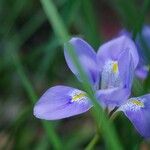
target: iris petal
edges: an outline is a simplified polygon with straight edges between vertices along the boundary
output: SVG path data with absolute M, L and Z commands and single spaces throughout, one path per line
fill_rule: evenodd
M 75 52 L 79 60 L 80 64 L 84 70 L 87 74 L 91 83 L 95 85 L 96 86 L 98 85 L 99 81 L 99 73 L 97 65 L 96 54 L 92 47 L 86 42 L 83 39 L 79 38 L 72 38 L 69 42 L 73 45 Z M 73 62 L 68 53 L 66 49 L 64 49 L 65 58 L 68 65 L 71 70 L 79 79 L 80 81 L 79 73 Z
M 129 50 L 133 58 L 134 67 L 135 69 L 138 63 L 139 59 L 136 47 L 133 41 L 127 36 L 123 35 L 104 44 L 99 48 L 97 57 L 99 65 L 99 69 L 102 70 L 104 65 L 106 61 L 110 60 L 114 61 L 118 60 L 119 57 L 122 52 L 126 50 Z
M 77 89 L 65 86 L 56 86 L 47 90 L 39 100 L 34 107 L 34 115 L 38 118 L 48 120 L 55 120 L 65 118 L 79 114 L 83 113 L 89 110 L 92 106 L 87 97 L 85 93 L 85 92 L 82 91 Z
M 119 110 L 123 111 L 124 113 L 127 117 L 132 123 L 136 129 L 142 136 L 146 138 L 150 138 L 150 94 L 149 94 L 139 97 L 129 99 L 126 103 L 121 106 Z
M 119 106 L 127 100 L 130 94 L 130 90 L 126 88 L 122 89 L 123 88 L 113 88 L 109 89 L 106 89 L 97 91 L 97 97 L 101 104 L 105 107 L 114 107 Z
M 136 76 L 139 78 L 144 80 L 147 77 L 149 69 L 147 66 L 147 62 L 148 62 L 147 58 L 145 54 L 146 54 L 145 49 L 145 47 L 144 47 L 142 42 L 141 42 L 139 34 L 138 33 L 136 40 L 135 38 L 135 43 L 137 47 L 138 53 L 140 57 L 139 58 L 139 62 L 137 67 L 135 71 Z M 145 25 L 144 26 L 142 30 L 141 35 L 141 36 L 145 43 L 147 47 L 150 47 L 149 41 L 150 37 L 150 27 Z M 132 38 L 132 33 L 129 32 L 125 29 L 123 29 L 120 33 L 120 35 L 125 35 L 129 37 L 130 38 Z
M 148 77 L 149 67 L 148 66 L 141 64 L 139 64 L 135 71 L 135 73 L 139 78 L 143 80 L 146 79 L 147 75 Z
M 133 58 L 130 53 L 129 50 L 127 50 L 123 52 L 120 54 L 119 60 L 118 58 L 119 72 L 120 77 L 122 80 L 123 86 L 127 88 L 131 89 L 132 84 L 133 80 L 134 66 L 133 62 Z

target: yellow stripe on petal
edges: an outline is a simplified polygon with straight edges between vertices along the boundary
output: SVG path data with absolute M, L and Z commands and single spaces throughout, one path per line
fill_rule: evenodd
M 140 107 L 144 107 L 144 103 L 136 99 L 132 99 L 132 101 L 131 102 L 135 105 Z
M 115 62 L 113 64 L 112 70 L 114 73 L 118 73 L 118 64 L 119 63 Z
M 72 97 L 72 101 L 79 101 L 87 96 L 86 95 L 85 93 L 77 93 Z

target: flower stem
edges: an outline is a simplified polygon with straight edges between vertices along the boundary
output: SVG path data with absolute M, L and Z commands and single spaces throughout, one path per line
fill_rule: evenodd
M 85 149 L 86 150 L 90 150 L 94 149 L 94 147 L 97 143 L 100 137 L 101 136 L 97 133 L 96 133 L 90 142 Z M 109 120 L 113 120 L 115 118 L 114 115 L 116 111 L 118 108 L 119 107 L 115 107 L 110 113 L 108 113 L 108 109 L 107 107 L 106 110 L 106 114 L 107 112 L 109 117 Z
M 95 135 L 91 141 L 90 142 L 85 149 L 86 150 L 90 150 L 94 149 L 94 147 L 98 141 L 99 140 L 99 136 L 100 135 L 96 134 Z
M 110 119 L 111 119 L 118 108 L 119 107 L 116 107 L 108 114 Z

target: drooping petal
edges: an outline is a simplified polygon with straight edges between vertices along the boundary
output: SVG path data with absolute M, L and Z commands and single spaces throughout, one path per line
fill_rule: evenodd
M 82 91 L 77 89 L 65 86 L 54 86 L 46 91 L 35 105 L 34 108 L 34 115 L 38 118 L 48 120 L 55 120 L 65 118 L 83 113 L 89 110 L 92 106 L 90 102 L 85 93 L 85 92 Z
M 123 51 L 120 55 L 119 60 L 118 58 L 119 73 L 120 77 L 122 81 L 123 87 L 125 87 L 131 89 L 133 78 L 134 70 L 133 57 L 132 57 L 130 52 L 128 51 L 130 50 L 127 50 Z
M 97 65 L 96 54 L 92 47 L 86 42 L 83 39 L 79 38 L 72 38 L 69 42 L 71 43 L 74 48 L 76 54 L 82 67 L 87 74 L 91 83 L 97 86 L 99 81 L 99 73 Z M 80 79 L 78 70 L 75 66 L 73 62 L 66 49 L 64 49 L 65 58 L 68 65 L 72 72 Z
M 107 107 L 114 107 L 119 106 L 127 100 L 130 95 L 130 90 L 126 88 L 120 89 L 122 88 L 109 88 L 111 89 L 106 89 L 97 91 L 97 95 L 96 93 L 98 99 L 102 105 L 102 106 Z
M 134 43 L 129 37 L 124 35 L 125 36 L 121 36 L 106 43 L 101 46 L 100 47 L 98 51 L 97 58 L 98 59 L 99 69 L 102 70 L 104 65 L 105 65 L 105 62 L 110 60 L 115 61 L 119 60 L 118 59 L 118 58 L 123 51 L 128 50 L 131 54 L 133 58 L 134 67 L 135 69 L 138 63 L 139 59 L 136 47 Z
M 146 138 L 150 138 L 150 94 L 149 94 L 139 97 L 129 99 L 126 103 L 121 106 L 119 110 L 123 111 L 124 113 L 127 117 L 132 123 L 136 129 L 142 136 Z

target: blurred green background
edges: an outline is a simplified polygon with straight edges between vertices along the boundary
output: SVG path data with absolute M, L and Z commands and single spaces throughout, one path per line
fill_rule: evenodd
M 61 35 L 68 34 L 72 36 L 79 36 L 83 38 L 87 41 L 97 50 L 102 43 L 111 39 L 117 36 L 121 29 L 125 28 L 134 33 L 134 39 L 139 31 L 140 32 L 144 24 L 150 24 L 150 0 L 73 0 L 40 0 L 0 0 L 0 149 L 13 150 L 41 150 L 58 149 L 71 150 L 84 149 L 89 143 L 94 136 L 96 132 L 97 125 L 92 117 L 90 112 L 81 115 L 58 121 L 46 121 L 42 122 L 33 116 L 33 105 L 44 92 L 48 88 L 55 85 L 60 84 L 76 87 L 80 87 L 79 83 L 69 69 L 64 59 L 63 50 L 63 44 L 65 41 Z M 123 149 L 136 150 L 146 150 L 150 149 L 149 142 L 144 140 L 135 130 L 133 126 L 125 116 L 120 113 L 117 118 L 113 121 L 117 132 L 118 137 Z M 150 86 L 150 80 L 149 77 L 146 81 L 136 80 L 134 84 L 133 92 L 135 96 L 149 92 Z M 106 138 L 101 137 L 95 145 L 93 149 L 108 149 L 105 142 Z M 61 19 L 63 27 L 59 25 Z

